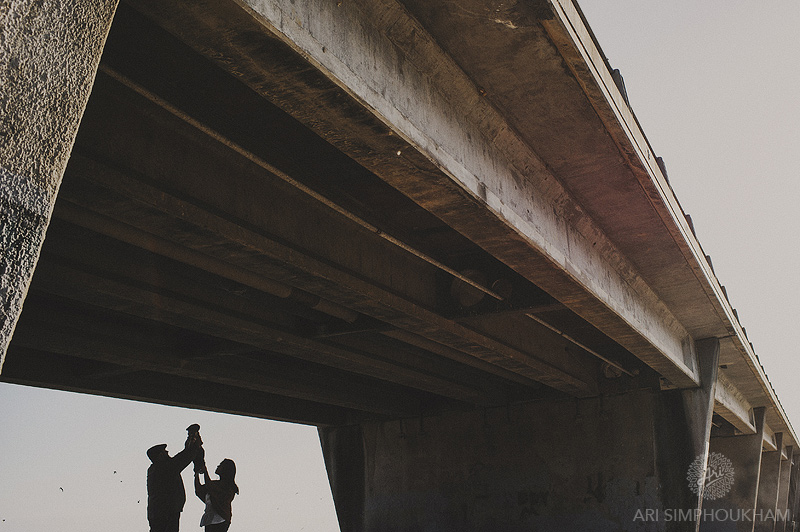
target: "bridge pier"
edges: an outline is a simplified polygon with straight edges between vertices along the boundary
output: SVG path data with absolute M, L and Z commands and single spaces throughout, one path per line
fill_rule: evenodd
M 778 496 L 777 507 L 779 511 L 784 512 L 788 511 L 789 507 L 789 493 L 790 481 L 793 463 L 793 446 L 786 446 L 786 457 L 781 459 L 780 480 L 778 488 Z M 776 532 L 784 532 L 787 521 L 785 517 L 779 517 L 774 528 Z
M 796 531 L 798 527 L 797 521 L 798 519 L 798 508 L 800 508 L 800 491 L 797 486 L 800 485 L 800 468 L 796 467 L 798 456 L 796 452 L 792 459 L 792 466 L 790 474 L 788 498 L 788 510 L 789 514 L 785 526 L 785 531 Z
M 342 532 L 389 530 L 696 530 L 695 521 L 666 520 L 669 509 L 698 509 L 698 498 L 690 490 L 685 476 L 700 443 L 692 429 L 710 422 L 710 403 L 684 416 L 685 392 L 642 389 L 614 396 L 520 404 L 507 407 L 427 417 L 320 429 L 320 435 Z
M 69 155 L 89 96 L 103 47 L 118 0 L 105 0 L 73 2 L 45 2 L 29 0 L 11 2 L 3 21 L 4 45 L 0 50 L 0 63 L 7 67 L 0 70 L 0 83 L 4 94 L 0 130 L 0 269 L 0 370 L 35 267 Z
M 696 346 L 700 379 L 700 387 L 681 391 L 686 421 L 691 439 L 692 451 L 695 458 L 700 456 L 703 463 L 707 463 L 708 455 L 708 443 L 710 438 L 715 402 L 715 394 L 719 368 L 719 361 L 720 351 L 719 340 L 715 338 L 710 338 L 697 341 Z
M 776 451 L 763 452 L 759 476 L 757 508 L 764 515 L 770 516 L 763 519 L 756 520 L 755 527 L 756 532 L 772 532 L 776 525 L 776 521 L 773 517 L 778 508 L 778 495 L 781 477 L 782 433 L 775 434 Z
M 764 430 L 764 408 L 756 408 L 754 412 L 756 434 L 719 437 L 711 437 L 710 442 L 710 452 L 720 454 L 730 460 L 735 476 L 731 491 L 723 497 L 704 501 L 704 513 L 727 516 L 734 512 L 737 516 L 743 511 L 745 518 L 737 521 L 726 519 L 703 519 L 700 528 L 701 532 L 734 531 L 754 531 L 755 521 L 748 517 L 747 511 L 752 515 L 757 510 Z

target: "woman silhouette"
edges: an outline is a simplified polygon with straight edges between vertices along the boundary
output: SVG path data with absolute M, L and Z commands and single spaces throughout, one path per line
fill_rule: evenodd
M 206 505 L 204 514 L 201 519 L 200 526 L 205 528 L 205 532 L 227 532 L 231 521 L 231 504 L 235 495 L 240 492 L 234 480 L 236 471 L 235 463 L 229 459 L 224 459 L 218 466 L 215 472 L 220 480 L 209 480 L 207 468 L 203 467 L 203 474 L 205 478 L 205 484 L 201 484 L 199 472 L 195 469 L 195 493 Z

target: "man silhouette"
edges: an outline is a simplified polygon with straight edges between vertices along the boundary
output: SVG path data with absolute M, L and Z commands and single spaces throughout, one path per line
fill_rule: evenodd
M 186 498 L 181 472 L 192 462 L 200 449 L 202 442 L 197 432 L 190 433 L 185 443 L 184 449 L 172 457 L 167 453 L 166 444 L 156 445 L 147 450 L 147 454 L 152 463 L 148 469 L 147 474 L 148 505 L 147 512 L 151 532 L 178 532 L 180 516 L 184 506 Z

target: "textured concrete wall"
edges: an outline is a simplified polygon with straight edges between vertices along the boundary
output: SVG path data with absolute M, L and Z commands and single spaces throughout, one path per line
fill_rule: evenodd
M 786 448 L 787 459 L 781 461 L 780 477 L 778 495 L 777 509 L 782 512 L 789 509 L 789 491 L 790 479 L 793 467 L 793 459 L 792 461 L 793 449 L 792 445 Z M 782 515 L 777 521 L 775 528 L 775 532 L 782 532 L 786 527 L 787 516 Z
M 688 388 L 697 382 L 692 338 L 588 215 L 579 214 L 580 208 L 532 150 L 522 140 L 455 62 L 447 56 L 400 2 L 388 1 L 362 2 L 331 2 L 327 0 L 297 0 L 274 2 L 242 0 L 265 26 L 319 66 L 320 70 L 369 107 L 401 136 L 448 174 L 459 194 L 452 196 L 439 190 L 424 191 L 418 184 L 382 175 L 395 187 L 421 203 L 446 222 L 493 253 L 512 246 L 521 235 L 526 245 L 541 252 L 543 266 L 531 266 L 534 257 L 526 252 L 524 264 L 511 264 L 511 250 L 504 261 L 585 318 L 591 315 L 590 321 L 675 383 Z M 465 216 L 461 199 L 465 193 L 496 214 L 507 227 L 486 233 L 486 227 Z M 531 57 L 543 56 L 540 61 L 555 64 L 557 74 L 563 74 L 562 59 L 550 43 L 531 36 L 524 44 L 542 46 Z M 564 79 L 559 75 L 541 76 L 536 82 L 556 85 Z M 584 118 L 597 119 L 595 108 L 586 105 Z M 509 74 L 513 77 L 514 65 L 509 63 Z
M 0 43 L 0 151 L 0 368 L 32 275 L 61 179 L 91 88 L 105 40 L 118 0 L 13 0 L 2 5 L 3 22 Z
M 761 464 L 758 487 L 757 505 L 757 509 L 762 511 L 767 517 L 756 521 L 754 529 L 757 532 L 773 532 L 777 520 L 772 517 L 777 509 L 779 490 L 781 475 L 781 465 L 782 433 L 775 434 L 778 451 L 762 452 Z
M 755 524 L 754 513 L 757 508 L 764 428 L 764 408 L 754 410 L 757 433 L 753 434 L 725 437 L 711 437 L 709 450 L 713 453 L 720 453 L 730 460 L 733 468 L 734 480 L 730 492 L 721 498 L 704 502 L 704 513 L 713 516 L 702 521 L 700 529 L 703 532 L 753 532 Z M 736 518 L 729 519 L 729 515 Z
M 800 519 L 800 491 L 798 487 L 800 484 L 800 468 L 797 464 L 800 459 L 796 451 L 793 456 L 794 466 L 793 464 L 789 479 L 788 502 L 788 508 L 790 509 L 789 520 L 785 525 L 784 530 L 797 530 Z
M 687 486 L 686 475 L 693 448 L 679 393 L 638 391 L 618 396 L 574 401 L 537 403 L 423 419 L 364 424 L 360 427 L 327 428 L 320 431 L 342 530 L 348 532 L 371 530 L 486 531 L 570 530 L 619 531 L 654 530 L 694 530 L 695 523 L 667 522 L 664 511 L 672 507 L 695 509 L 698 499 Z

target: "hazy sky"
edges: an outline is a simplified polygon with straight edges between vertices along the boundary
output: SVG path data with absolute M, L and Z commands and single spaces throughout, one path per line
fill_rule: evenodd
M 114 399 L 0 384 L 0 516 L 0 532 L 86 531 L 142 532 L 148 529 L 146 517 L 146 471 L 150 463 L 144 451 L 157 443 L 167 443 L 171 455 L 182 449 L 188 424 L 199 422 L 210 471 L 225 457 L 235 460 L 240 494 L 233 502 L 232 530 L 254 531 L 258 530 L 332 532 L 338 529 L 316 430 L 312 427 Z M 191 465 L 183 473 L 187 499 L 180 530 L 198 530 L 204 505 L 193 493 Z
M 685 211 L 692 216 L 698 236 L 743 323 L 788 414 L 800 430 L 800 392 L 796 383 L 798 353 L 793 335 L 799 323 L 800 216 L 795 203 L 800 196 L 800 181 L 795 177 L 800 146 L 800 105 L 797 98 L 800 60 L 800 3 L 795 0 L 736 1 L 583 0 L 580 4 L 612 67 L 621 69 L 631 104 L 656 154 L 665 159 L 671 183 Z M 236 461 L 241 494 L 234 502 L 233 531 L 275 530 L 328 532 L 338 530 L 315 428 L 133 402 L 0 384 L 0 532 L 40 532 L 44 530 L 132 532 L 146 530 L 146 449 L 155 443 L 167 443 L 173 453 L 181 449 L 187 425 L 200 422 L 210 465 L 228 457 Z M 181 530 L 196 530 L 203 506 L 192 494 L 189 471 L 185 474 L 188 499 Z

